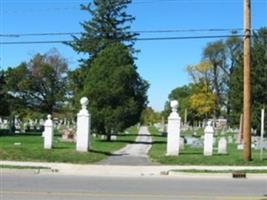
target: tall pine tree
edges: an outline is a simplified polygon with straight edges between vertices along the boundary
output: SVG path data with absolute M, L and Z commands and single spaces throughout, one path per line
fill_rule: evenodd
M 80 60 L 81 66 L 73 71 L 69 73 L 70 81 L 71 85 L 71 89 L 74 93 L 74 103 L 77 102 L 80 95 L 83 90 L 84 82 L 88 74 L 88 71 L 90 67 L 92 62 L 96 57 L 99 52 L 104 49 L 109 45 L 113 43 L 122 43 L 127 46 L 132 54 L 137 51 L 133 47 L 137 34 L 130 31 L 130 26 L 135 18 L 131 15 L 126 12 L 127 7 L 133 0 L 94 0 L 87 5 L 81 5 L 81 9 L 89 13 L 91 17 L 90 20 L 82 22 L 81 24 L 84 30 L 80 37 L 73 36 L 74 42 L 68 43 L 77 53 L 82 53 L 89 56 Z
M 134 51 L 133 47 L 137 34 L 130 31 L 130 24 L 134 21 L 134 17 L 126 13 L 126 9 L 131 0 L 94 0 L 93 3 L 89 3 L 88 5 L 82 5 L 81 9 L 89 12 L 92 18 L 88 21 L 81 23 L 84 30 L 80 38 L 74 36 L 74 42 L 71 43 L 71 45 L 75 51 L 85 53 L 90 56 L 89 60 L 93 58 L 104 48 L 111 43 L 123 43 L 129 47 Z M 88 63 L 88 60 L 83 60 L 84 65 Z

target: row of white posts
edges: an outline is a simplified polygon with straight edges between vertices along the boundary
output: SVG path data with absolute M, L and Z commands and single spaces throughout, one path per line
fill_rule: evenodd
M 77 115 L 77 129 L 76 136 L 77 134 L 76 141 L 76 150 L 82 152 L 87 152 L 90 147 L 90 115 L 87 109 L 88 101 L 87 97 L 83 97 L 80 101 L 82 108 L 78 114 Z M 44 148 L 47 149 L 51 149 L 53 145 L 53 122 L 51 118 L 51 115 L 48 115 L 46 120 L 44 124 L 44 130 L 43 134 L 44 140 Z
M 178 101 L 174 100 L 175 101 L 171 101 L 170 105 L 172 109 L 172 111 L 168 118 L 167 133 L 167 151 L 166 155 L 169 156 L 174 156 L 179 155 L 180 135 L 180 117 L 177 111 L 178 105 Z M 211 127 L 211 122 L 208 122 L 207 126 L 205 127 L 204 134 L 205 132 L 204 139 L 204 150 L 203 154 L 206 156 L 211 156 L 213 151 L 213 140 L 214 130 L 212 126 Z

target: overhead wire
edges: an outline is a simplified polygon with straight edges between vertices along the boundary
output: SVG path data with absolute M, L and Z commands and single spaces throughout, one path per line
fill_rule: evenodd
M 168 37 L 155 37 L 137 38 L 134 40 L 139 41 L 144 41 L 169 40 L 178 40 L 197 39 L 206 39 L 223 38 L 227 38 L 233 36 L 238 37 L 242 37 L 245 35 L 204 35 L 200 36 L 186 36 Z M 55 41 L 49 40 L 51 41 L 24 41 L 6 42 L 0 42 L 0 45 L 4 45 L 23 44 L 51 44 L 60 43 L 64 44 L 65 43 L 70 43 L 74 41 L 72 40 L 53 40 Z
M 213 28 L 211 29 L 167 29 L 149 30 L 144 30 L 130 31 L 133 33 L 141 33 L 139 34 L 146 33 L 169 33 L 188 32 L 230 32 L 234 34 L 237 33 L 243 29 L 241 28 L 223 28 L 225 29 L 219 28 Z M 17 38 L 18 37 L 37 36 L 49 36 L 68 35 L 79 35 L 83 33 L 81 32 L 44 32 L 42 33 L 9 33 L 3 34 L 5 33 L 0 34 L 0 37 L 13 37 Z

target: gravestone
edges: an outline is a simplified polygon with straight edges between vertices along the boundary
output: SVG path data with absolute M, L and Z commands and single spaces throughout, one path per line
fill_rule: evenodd
M 208 121 L 207 125 L 204 130 L 204 156 L 211 156 L 213 152 L 213 140 L 214 130 L 211 124 L 211 121 Z
M 240 117 L 239 129 L 237 133 L 236 143 L 238 144 L 242 144 L 243 134 L 243 114 L 241 114 Z
M 203 140 L 199 139 L 195 139 L 197 140 L 194 140 L 191 146 L 193 148 L 203 148 Z
M 80 102 L 82 106 L 82 108 L 78 114 L 77 115 L 77 128 L 76 137 L 77 135 L 76 142 L 76 150 L 79 151 L 83 152 L 87 152 L 90 147 L 89 148 L 90 142 L 90 115 L 86 107 L 87 107 L 89 101 L 88 100 L 86 97 L 82 97 L 84 98 L 81 98 Z
M 225 137 L 221 137 L 219 140 L 218 145 L 218 153 L 221 154 L 227 154 L 227 141 Z
M 49 115 L 48 114 L 47 119 L 44 124 L 44 130 L 43 134 L 44 140 L 44 148 L 47 149 L 51 149 L 53 144 L 53 122 L 51 118 L 51 115 Z
M 179 147 L 182 151 L 184 149 L 185 139 L 181 137 L 179 142 L 180 144 L 179 143 Z
M 112 141 L 116 141 L 117 139 L 117 135 L 111 135 L 111 139 Z
M 106 140 L 107 139 L 106 135 L 100 135 L 100 139 L 102 140 Z
M 228 143 L 231 144 L 233 143 L 233 139 L 232 136 L 229 135 L 228 138 Z
M 237 150 L 243 150 L 244 149 L 243 144 L 238 144 L 237 146 Z
M 75 131 L 73 129 L 69 128 L 65 128 L 65 130 L 64 128 L 62 132 L 62 136 L 61 140 L 65 142 L 75 142 Z
M 169 156 L 174 156 L 179 154 L 180 128 L 180 118 L 178 112 L 177 114 L 178 101 L 174 100 L 175 101 L 171 101 L 170 106 L 171 104 L 172 112 L 168 118 L 167 133 L 167 151 L 166 155 Z

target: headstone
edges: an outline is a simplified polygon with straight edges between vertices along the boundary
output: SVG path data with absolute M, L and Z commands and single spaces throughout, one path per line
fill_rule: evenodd
M 225 137 L 221 137 L 219 140 L 218 145 L 218 153 L 221 154 L 227 154 L 227 141 Z
M 231 144 L 233 143 L 233 139 L 232 136 L 229 135 L 228 138 L 228 143 Z
M 207 125 L 204 130 L 204 156 L 211 156 L 213 152 L 213 140 L 214 130 L 211 124 L 211 121 L 208 121 Z
M 65 128 L 67 129 L 63 129 L 62 134 L 62 139 L 60 140 L 67 142 L 75 142 L 75 132 L 74 130 L 70 128 Z
M 179 147 L 182 151 L 184 149 L 185 139 L 181 137 L 180 140 L 179 145 Z
M 243 135 L 243 116 L 241 113 L 240 117 L 240 121 L 239 128 L 237 136 L 237 141 L 236 139 L 237 143 L 237 144 L 241 144 L 242 143 Z
M 237 146 L 237 150 L 243 150 L 244 146 L 243 148 L 243 144 L 238 144 Z
M 197 139 L 195 140 L 194 140 L 191 146 L 193 148 L 203 148 L 203 140 Z
M 111 135 L 111 140 L 113 141 L 117 140 L 117 136 L 115 135 Z
M 190 136 L 186 136 L 184 137 L 185 141 L 185 144 L 189 145 L 193 145 L 194 143 L 198 143 L 196 142 L 200 139 L 195 137 Z
M 29 122 L 29 128 L 30 130 L 34 130 L 34 121 L 30 119 Z
M 1 128 L 5 129 L 8 129 L 9 128 L 9 124 L 8 120 L 4 119 L 3 122 L 3 127 Z
M 42 126 L 44 125 L 44 120 L 42 119 L 39 120 L 39 125 Z
M 90 147 L 89 148 L 90 142 L 90 115 L 86 107 L 87 107 L 88 103 L 88 99 L 86 97 L 82 97 L 84 98 L 81 98 L 80 102 L 82 106 L 82 108 L 78 114 L 77 115 L 77 131 L 76 135 L 77 137 L 76 146 L 76 150 L 79 151 L 83 152 L 87 152 Z
M 170 105 L 171 103 L 172 112 L 168 118 L 167 135 L 167 151 L 166 155 L 169 156 L 174 156 L 179 154 L 180 128 L 180 118 L 178 112 L 177 114 L 178 101 L 174 100 L 175 101 L 171 101 Z
M 52 148 L 53 140 L 53 122 L 51 118 L 51 115 L 49 115 L 48 114 L 47 119 L 44 124 L 44 130 L 43 134 L 44 138 L 44 148 L 46 149 L 50 149 Z
M 100 138 L 102 140 L 106 140 L 107 136 L 106 138 L 106 135 L 101 135 Z

